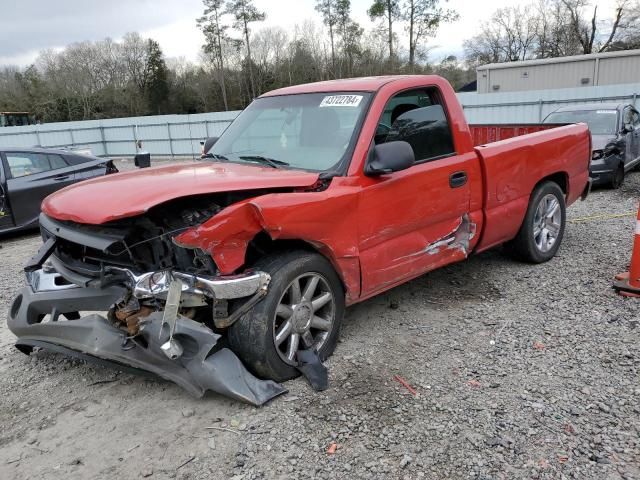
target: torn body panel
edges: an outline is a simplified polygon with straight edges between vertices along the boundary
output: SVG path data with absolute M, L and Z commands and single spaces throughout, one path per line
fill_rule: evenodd
M 360 295 L 360 272 L 357 242 L 357 226 L 348 213 L 357 210 L 359 188 L 350 186 L 347 179 L 335 178 L 330 189 L 318 192 L 304 192 L 268 194 L 241 202 L 226 208 L 208 221 L 177 236 L 175 241 L 180 247 L 201 249 L 211 254 L 221 274 L 232 274 L 244 265 L 249 244 L 259 233 L 264 232 L 273 240 L 301 240 L 313 246 L 331 261 L 344 283 L 348 302 L 354 302 Z
M 435 255 L 444 250 L 459 249 L 466 258 L 469 254 L 470 241 L 475 237 L 477 225 L 471 222 L 468 213 L 462 216 L 458 225 L 453 231 L 446 236 L 428 245 L 423 252 L 419 252 L 414 255 L 425 253 L 429 255 Z
M 182 353 L 172 358 L 162 347 L 166 343 L 163 331 L 163 312 L 154 312 L 143 318 L 137 334 L 133 337 L 101 315 L 93 314 L 71 321 L 57 320 L 52 312 L 66 312 L 84 310 L 106 310 L 126 292 L 122 288 L 103 289 L 78 287 L 46 292 L 35 292 L 29 287 L 25 287 L 11 305 L 8 323 L 9 328 L 18 338 L 16 346 L 27 354 L 34 347 L 41 347 L 87 357 L 92 357 L 119 367 L 123 365 L 134 369 L 152 373 L 177 384 L 196 397 L 201 397 L 208 390 L 258 406 L 285 392 L 282 386 L 272 381 L 261 380 L 249 373 L 238 358 L 228 349 L 219 347 L 218 342 L 221 337 L 203 324 L 181 316 L 175 316 L 171 335 L 180 345 Z M 42 316 L 51 313 L 52 321 L 42 322 Z
M 391 252 L 386 257 L 382 251 L 376 260 L 380 262 L 381 267 L 374 272 L 365 272 L 366 279 L 376 288 L 364 294 L 365 299 L 370 297 L 420 275 L 448 264 L 464 260 L 471 254 L 477 241 L 477 232 L 482 224 L 482 211 L 463 215 L 459 218 L 451 221 L 447 224 L 438 224 L 439 229 L 446 228 L 446 234 L 441 233 L 437 236 L 430 232 L 413 232 L 409 235 L 404 235 L 402 247 L 407 253 L 399 257 Z

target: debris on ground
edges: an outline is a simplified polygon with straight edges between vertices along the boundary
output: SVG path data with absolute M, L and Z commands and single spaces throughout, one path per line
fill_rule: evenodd
M 300 350 L 296 353 L 298 364 L 296 367 L 303 375 L 307 380 L 312 388 L 316 391 L 325 391 L 328 387 L 328 373 L 327 369 L 323 364 L 318 354 L 318 352 L 312 349 L 308 349 L 306 350 Z
M 394 375 L 394 380 L 395 380 L 408 390 L 413 396 L 417 396 L 417 391 L 403 378 L 398 375 Z
M 537 350 L 541 351 L 545 349 L 545 345 L 542 343 L 537 341 L 533 343 L 533 348 Z

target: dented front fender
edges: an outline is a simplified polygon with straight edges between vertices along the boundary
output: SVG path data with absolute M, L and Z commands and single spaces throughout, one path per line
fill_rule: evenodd
M 225 275 L 234 273 L 245 264 L 247 247 L 259 232 L 264 232 L 273 240 L 301 240 L 310 244 L 329 259 L 344 282 L 348 303 L 355 301 L 360 293 L 360 270 L 358 248 L 357 225 L 349 221 L 350 216 L 344 213 L 357 209 L 359 188 L 346 184 L 345 179 L 334 179 L 330 189 L 317 192 L 272 193 L 240 202 L 226 208 L 203 224 L 188 230 L 175 238 L 176 243 L 185 248 L 198 248 L 211 254 L 221 274 Z

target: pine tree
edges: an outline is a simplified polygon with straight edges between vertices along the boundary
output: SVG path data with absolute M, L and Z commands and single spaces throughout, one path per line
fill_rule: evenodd
M 316 9 L 322 16 L 324 24 L 328 27 L 330 40 L 331 50 L 332 71 L 335 79 L 336 73 L 336 63 L 335 42 L 334 38 L 335 34 L 334 29 L 338 21 L 337 14 L 337 4 L 341 0 L 316 0 Z
M 147 54 L 145 96 L 151 110 L 158 114 L 162 113 L 163 107 L 165 106 L 169 93 L 168 71 L 159 43 L 150 39 L 147 44 Z
M 204 34 L 206 42 L 203 48 L 204 52 L 209 55 L 213 62 L 221 89 L 225 111 L 229 111 L 225 79 L 223 49 L 224 43 L 230 39 L 226 33 L 228 26 L 222 23 L 224 0 L 203 0 L 205 7 L 204 15 L 197 20 L 197 24 Z
M 389 56 L 389 62 L 391 66 L 393 66 L 394 60 L 394 52 L 393 43 L 394 41 L 393 26 L 396 21 L 401 19 L 400 0 L 374 0 L 374 2 L 368 10 L 369 15 L 372 20 L 379 19 L 386 19 L 387 24 L 386 28 L 388 36 Z
M 235 20 L 232 27 L 242 31 L 245 41 L 247 52 L 247 62 L 249 71 L 251 90 L 251 94 L 255 99 L 256 95 L 255 81 L 253 74 L 253 63 L 251 55 L 250 33 L 249 24 L 251 23 L 265 20 L 266 14 L 257 10 L 253 4 L 253 0 L 231 0 L 227 5 L 226 13 L 232 14 Z

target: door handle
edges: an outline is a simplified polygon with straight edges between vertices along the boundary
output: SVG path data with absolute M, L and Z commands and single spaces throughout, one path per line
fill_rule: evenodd
M 54 177 L 54 180 L 58 181 L 67 180 L 69 177 L 69 175 L 59 175 Z
M 466 172 L 462 171 L 459 171 L 454 173 L 450 175 L 449 180 L 449 184 L 451 188 L 457 188 L 463 186 L 467 183 L 467 176 Z

